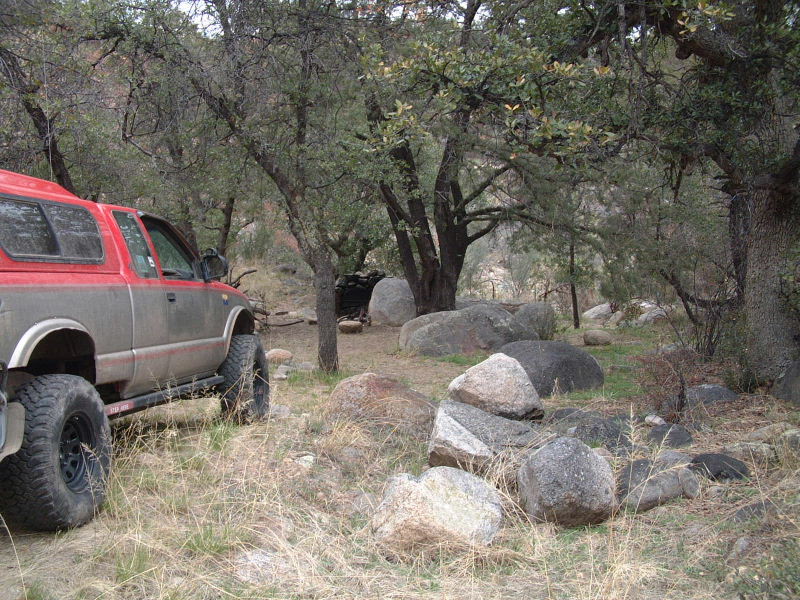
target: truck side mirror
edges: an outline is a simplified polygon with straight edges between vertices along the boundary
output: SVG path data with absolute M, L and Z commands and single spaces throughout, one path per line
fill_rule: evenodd
M 209 282 L 213 280 L 218 280 L 224 277 L 228 272 L 228 261 L 213 248 L 204 251 L 201 261 L 201 265 L 203 277 L 205 282 Z

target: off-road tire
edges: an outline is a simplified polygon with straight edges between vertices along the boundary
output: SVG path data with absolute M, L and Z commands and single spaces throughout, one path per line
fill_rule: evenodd
M 226 379 L 218 387 L 221 396 L 221 407 L 223 416 L 244 423 L 265 418 L 269 411 L 269 392 L 268 365 L 260 338 L 256 335 L 243 335 L 233 335 L 226 359 L 220 368 L 218 373 Z
M 7 523 L 33 530 L 52 531 L 79 526 L 92 519 L 105 499 L 106 486 L 111 464 L 111 435 L 102 400 L 93 386 L 83 378 L 72 375 L 54 374 L 36 377 L 18 389 L 14 399 L 25 407 L 25 433 L 20 451 L 0 461 L 0 512 Z

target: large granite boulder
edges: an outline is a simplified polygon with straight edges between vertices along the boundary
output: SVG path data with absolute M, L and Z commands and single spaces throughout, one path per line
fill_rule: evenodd
M 512 420 L 490 414 L 473 406 L 445 399 L 439 406 L 428 446 L 428 463 L 433 466 L 451 466 L 475 472 L 481 471 L 498 456 L 521 449 L 539 447 L 553 437 L 547 430 L 538 425 L 527 422 Z
M 415 318 L 417 314 L 414 297 L 407 280 L 395 278 L 384 278 L 377 283 L 373 289 L 368 308 L 369 315 L 375 321 L 389 326 L 398 327 Z
M 456 401 L 475 406 L 489 413 L 508 418 L 517 419 L 542 417 L 544 406 L 524 369 L 518 361 L 506 355 L 498 353 L 492 355 L 484 361 L 470 368 L 451 382 L 448 389 L 451 398 Z
M 435 416 L 436 407 L 426 396 L 411 389 L 394 379 L 373 373 L 365 373 L 341 381 L 331 394 L 326 411 L 329 417 L 351 419 L 399 429 L 421 439 L 427 439 Z
M 540 396 L 544 397 L 552 395 L 557 385 L 560 392 L 595 388 L 603 385 L 604 379 L 603 371 L 597 360 L 585 351 L 560 341 L 517 341 L 501 346 L 498 351 L 519 361 Z
M 418 478 L 405 474 L 397 475 L 390 480 L 381 503 L 370 521 L 376 540 L 388 555 L 398 558 L 423 555 L 434 556 L 443 549 L 459 549 L 490 544 L 499 530 L 503 517 L 501 499 L 497 490 L 483 479 L 461 470 L 443 466 L 429 469 Z
M 686 399 L 690 405 L 710 405 L 737 400 L 739 398 L 739 394 L 719 384 L 702 384 L 690 387 L 686 389 Z
M 514 314 L 512 320 L 512 326 L 517 330 L 517 339 L 532 339 L 551 340 L 554 334 L 556 321 L 555 312 L 551 304 L 543 302 L 526 303 L 519 307 Z
M 800 405 L 800 360 L 797 360 L 790 364 L 783 376 L 777 381 L 773 389 L 773 393 L 775 397 L 794 403 L 796 405 Z
M 504 344 L 518 338 L 516 331 L 512 326 L 512 317 L 509 312 L 497 306 L 486 304 L 477 304 L 464 309 L 424 315 L 406 323 L 400 333 L 400 348 L 407 351 L 428 356 L 441 356 L 495 350 Z
M 640 459 L 631 462 L 620 471 L 617 476 L 617 492 L 621 505 L 635 512 L 644 512 L 678 497 L 695 498 L 700 494 L 700 485 L 697 477 L 694 472 L 684 466 L 679 466 L 667 468 L 662 464 L 645 459 Z
M 582 314 L 582 319 L 587 320 L 598 320 L 600 321 L 605 320 L 612 316 L 613 311 L 610 303 L 604 303 L 589 309 Z
M 695 456 L 689 466 L 692 470 L 714 481 L 731 481 L 744 479 L 750 476 L 748 467 L 742 461 L 727 455 L 719 453 L 706 453 Z
M 533 521 L 550 521 L 567 526 L 578 526 L 598 523 L 608 518 L 616 507 L 614 475 L 608 462 L 579 440 L 573 438 L 561 437 L 532 452 L 520 468 L 517 476 L 519 492 L 523 507 Z

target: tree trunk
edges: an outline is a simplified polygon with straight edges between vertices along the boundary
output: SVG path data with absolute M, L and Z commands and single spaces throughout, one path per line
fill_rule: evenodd
M 316 307 L 318 323 L 318 363 L 321 370 L 328 373 L 337 371 L 339 367 L 337 344 L 337 323 L 335 307 L 335 270 L 333 262 L 327 252 L 321 250 L 313 256 L 314 284 L 316 295 Z
M 792 210 L 781 209 L 790 199 L 779 197 L 776 192 L 760 191 L 753 198 L 753 209 L 747 253 L 747 273 L 744 294 L 748 331 L 747 355 L 751 367 L 758 378 L 766 382 L 774 381 L 783 375 L 790 363 L 800 357 L 800 321 L 796 307 L 792 307 L 786 295 L 786 275 L 792 271 L 791 253 L 800 247 L 800 218 L 796 207 Z
M 226 199 L 222 208 L 223 218 L 223 222 L 220 228 L 217 240 L 217 251 L 224 256 L 226 254 L 229 236 L 232 222 L 232 218 L 235 201 L 235 196 L 230 196 Z
M 575 244 L 574 240 L 570 240 L 569 253 L 569 268 L 570 288 L 570 292 L 572 304 L 572 312 L 574 329 L 580 329 L 580 316 L 578 306 L 578 302 L 575 281 Z

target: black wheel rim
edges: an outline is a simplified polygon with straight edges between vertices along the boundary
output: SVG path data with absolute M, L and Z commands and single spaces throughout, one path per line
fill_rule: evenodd
M 85 488 L 89 457 L 87 448 L 91 445 L 92 439 L 90 422 L 86 416 L 81 414 L 74 414 L 66 420 L 62 429 L 59 446 L 59 459 L 61 475 L 64 482 L 70 490 L 78 492 Z

